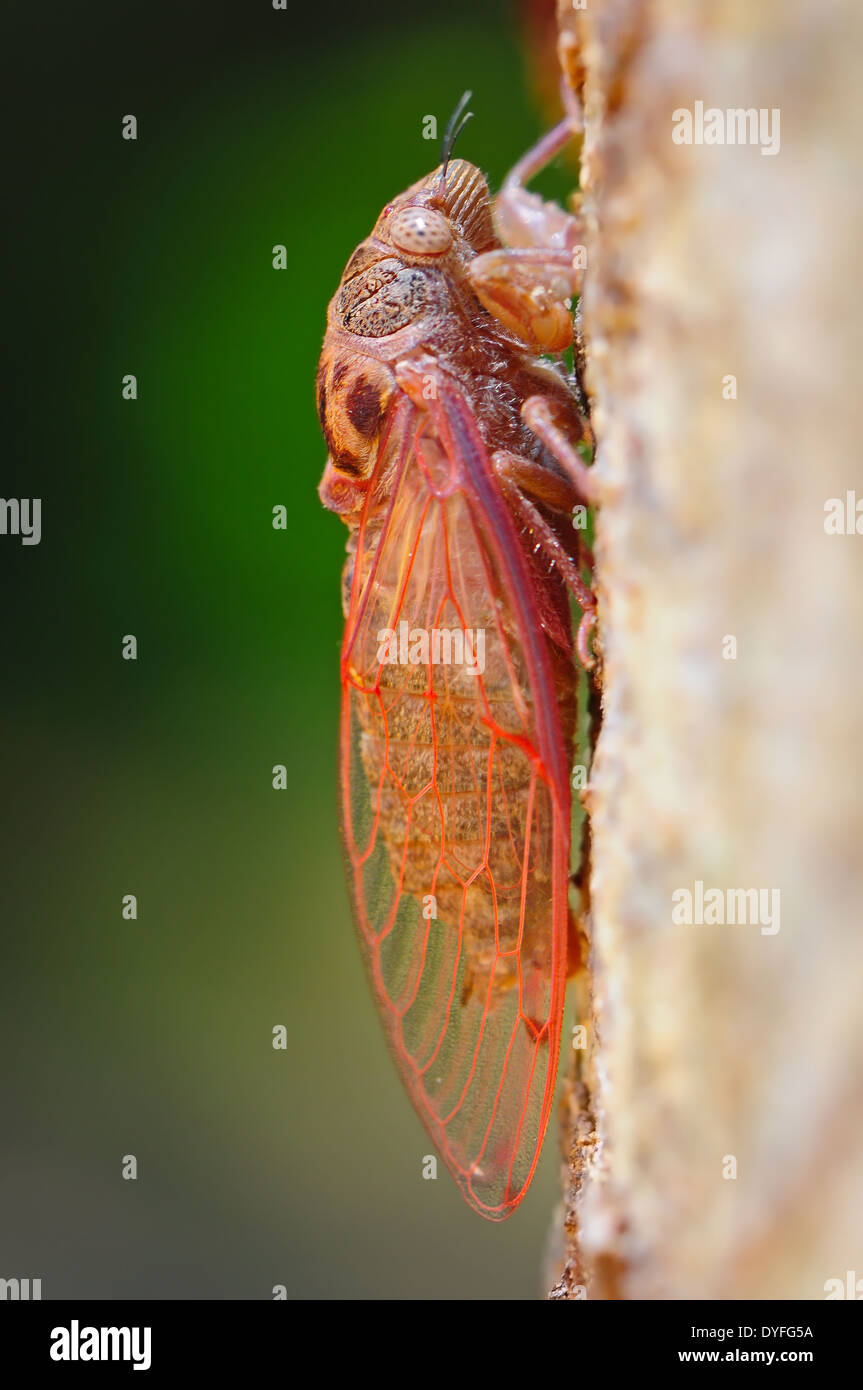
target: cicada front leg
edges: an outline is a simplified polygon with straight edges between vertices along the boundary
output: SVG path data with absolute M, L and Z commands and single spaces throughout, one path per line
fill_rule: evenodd
M 511 248 L 538 248 L 550 251 L 572 251 L 581 243 L 581 223 L 577 216 L 529 191 L 526 186 L 575 136 L 574 123 L 568 117 L 557 125 L 523 156 L 506 177 L 495 201 L 495 222 L 501 239 Z
M 571 345 L 573 337 L 571 299 L 580 292 L 584 259 L 579 218 L 527 190 L 526 183 L 573 137 L 568 119 L 552 130 L 512 169 L 495 201 L 495 224 L 504 247 L 481 255 L 472 263 L 469 274 L 472 287 L 482 305 L 532 350 L 539 352 L 562 352 Z

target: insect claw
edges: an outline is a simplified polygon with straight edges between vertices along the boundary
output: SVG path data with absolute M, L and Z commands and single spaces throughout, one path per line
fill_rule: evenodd
M 590 671 L 596 667 L 596 660 L 590 648 L 590 633 L 596 625 L 597 618 L 595 608 L 586 608 L 583 613 L 576 636 L 576 648 L 582 664 L 585 670 Z

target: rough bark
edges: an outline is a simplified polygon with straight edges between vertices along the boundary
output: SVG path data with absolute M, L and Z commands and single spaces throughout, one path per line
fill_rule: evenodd
M 859 446 L 861 317 L 858 276 L 863 238 L 858 141 L 863 122 L 860 60 L 863 9 L 849 0 L 604 0 L 578 12 L 561 0 L 569 72 L 582 89 L 586 126 L 582 176 L 588 260 L 583 306 L 592 412 L 603 498 L 596 527 L 603 663 L 603 721 L 591 777 L 592 855 L 588 1050 L 575 1056 L 566 1127 L 566 1265 L 554 1296 L 601 1298 L 825 1298 L 825 1281 L 863 1270 L 863 1029 L 860 999 L 863 803 L 860 790 L 863 536 L 827 534 L 824 503 L 863 485 Z M 780 109 L 781 148 L 773 157 L 754 146 L 676 145 L 671 114 L 699 100 L 707 107 Z M 672 894 L 698 881 L 707 888 L 780 890 L 781 926 L 674 924 Z M 724 398 L 723 379 L 736 376 L 737 399 Z

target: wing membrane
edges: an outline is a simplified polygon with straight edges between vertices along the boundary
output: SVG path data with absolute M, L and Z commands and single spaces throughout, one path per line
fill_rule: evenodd
M 419 430 L 391 443 L 378 466 L 389 477 L 385 510 L 370 500 L 360 527 L 343 657 L 342 812 L 352 894 L 360 939 L 391 1047 L 420 1115 L 471 1205 L 493 1219 L 505 1218 L 521 1198 L 535 1169 L 553 1095 L 565 977 L 569 819 L 566 739 L 571 738 L 574 679 L 561 683 L 570 656 L 551 653 L 531 598 L 532 569 L 506 508 L 487 506 L 493 475 L 484 452 L 471 465 L 426 416 Z

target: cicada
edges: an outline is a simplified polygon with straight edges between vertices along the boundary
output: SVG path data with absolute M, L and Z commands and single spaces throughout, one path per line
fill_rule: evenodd
M 576 446 L 590 437 L 573 372 L 564 365 L 573 340 L 572 300 L 580 288 L 578 219 L 527 190 L 526 183 L 572 136 L 571 116 L 552 131 L 512 171 L 494 205 L 480 169 L 451 155 L 469 92 L 450 121 L 440 166 L 384 207 L 370 235 L 352 254 L 331 305 L 317 382 L 319 416 L 329 451 L 319 496 L 350 529 L 342 595 L 346 622 L 341 658 L 341 819 L 350 891 L 359 938 L 390 1047 L 419 1115 L 470 1205 L 489 1219 L 505 1219 L 521 1201 L 535 1171 L 553 1100 L 566 978 L 578 962 L 569 902 L 572 769 L 577 705 L 576 651 L 590 668 L 595 601 L 589 582 L 590 556 L 571 518 L 592 496 L 592 472 Z M 583 610 L 575 643 L 569 593 Z

